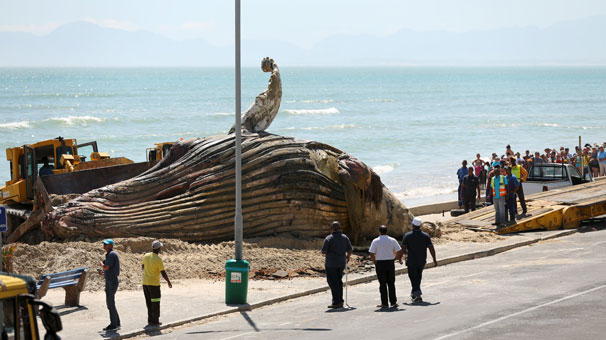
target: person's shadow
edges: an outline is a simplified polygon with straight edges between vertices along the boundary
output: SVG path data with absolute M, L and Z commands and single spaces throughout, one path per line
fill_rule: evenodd
M 405 305 L 413 307 L 424 307 L 438 305 L 441 303 L 439 302 L 432 303 L 427 301 L 422 301 L 424 302 L 417 302 L 419 303 L 408 302 L 403 304 Z
M 346 312 L 356 310 L 356 307 L 348 306 L 347 307 L 335 308 L 328 309 L 324 312 L 327 313 L 333 313 Z

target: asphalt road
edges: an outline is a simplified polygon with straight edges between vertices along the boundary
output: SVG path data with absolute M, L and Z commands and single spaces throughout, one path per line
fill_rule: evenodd
M 514 339 L 606 339 L 606 231 L 597 231 L 560 238 L 517 249 L 494 256 L 426 270 L 422 286 L 425 302 L 419 305 L 410 304 L 410 284 L 406 275 L 396 277 L 396 283 L 400 307 L 383 311 L 375 307 L 379 302 L 378 282 L 349 287 L 348 302 L 351 308 L 338 310 L 329 310 L 325 308 L 330 302 L 330 293 L 322 293 L 247 312 L 221 317 L 202 324 L 165 331 L 163 335 L 153 336 L 160 339 L 309 339 Z

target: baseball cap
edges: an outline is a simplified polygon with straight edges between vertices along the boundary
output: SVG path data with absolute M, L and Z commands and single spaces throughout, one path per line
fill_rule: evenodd
M 414 218 L 412 222 L 412 225 L 416 227 L 420 227 L 422 223 L 422 220 L 418 218 Z
M 104 243 L 102 244 L 107 244 L 114 245 L 114 241 L 111 239 L 106 239 L 102 241 Z
M 154 240 L 152 243 L 152 249 L 155 250 L 160 248 L 164 245 L 158 240 Z

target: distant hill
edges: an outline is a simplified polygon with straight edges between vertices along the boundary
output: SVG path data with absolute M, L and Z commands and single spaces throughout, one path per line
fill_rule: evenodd
M 302 66 L 368 66 L 401 65 L 574 65 L 596 64 L 606 65 L 606 16 L 597 16 L 578 20 L 559 23 L 544 29 L 529 27 L 456 33 L 441 31 L 420 32 L 409 30 L 402 30 L 392 35 L 380 37 L 364 36 L 333 36 L 323 40 L 310 49 L 302 49 L 289 43 L 266 40 L 243 40 L 242 45 L 242 59 L 245 66 L 257 66 L 262 57 L 271 56 L 279 60 L 281 65 Z M 26 33 L 0 33 L 0 66 L 233 66 L 233 46 L 215 46 L 201 39 L 177 41 L 146 31 L 133 32 L 101 27 L 87 22 L 77 22 L 62 26 L 49 34 L 41 37 Z

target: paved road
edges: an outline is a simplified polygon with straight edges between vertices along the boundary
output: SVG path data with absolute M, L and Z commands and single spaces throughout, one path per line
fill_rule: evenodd
M 199 325 L 170 330 L 154 338 L 171 339 L 289 339 L 430 339 L 604 339 L 606 331 L 606 230 L 582 234 L 578 234 L 517 249 L 491 257 L 430 269 L 424 272 L 423 290 L 426 302 L 421 305 L 412 305 L 408 296 L 410 288 L 407 276 L 398 276 L 396 283 L 401 306 L 387 311 L 378 310 L 375 306 L 379 303 L 378 282 L 349 287 L 349 309 L 329 310 L 325 308 L 330 301 L 329 293 L 318 294 L 251 311 L 219 318 Z

